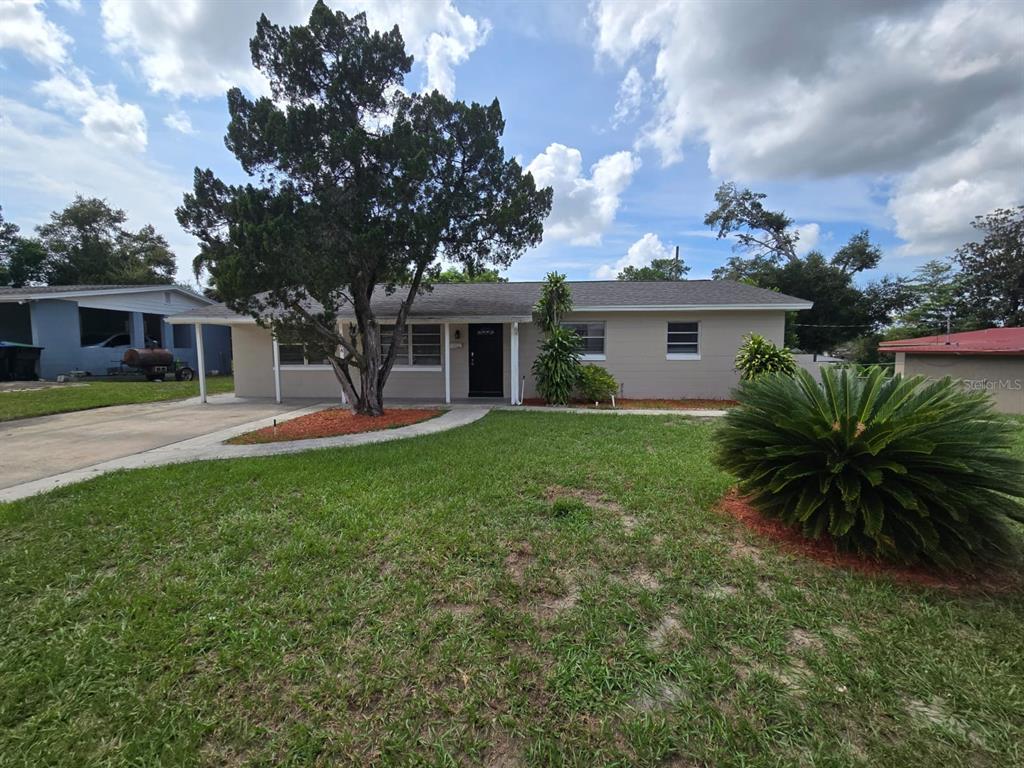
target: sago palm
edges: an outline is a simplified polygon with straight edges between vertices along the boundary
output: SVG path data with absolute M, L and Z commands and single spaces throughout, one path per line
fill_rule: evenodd
M 864 372 L 824 368 L 821 386 L 803 369 L 794 376 L 773 374 L 741 383 L 737 395 L 740 406 L 730 411 L 717 433 L 716 462 L 739 479 L 739 488 L 762 513 L 802 529 L 807 537 L 831 536 L 838 546 L 904 562 L 922 561 L 944 567 L 964 567 L 1010 555 L 1017 537 L 1009 520 L 1024 521 L 1024 462 L 1008 452 L 1019 424 L 994 412 L 985 393 L 968 393 L 950 379 L 888 377 L 878 368 Z

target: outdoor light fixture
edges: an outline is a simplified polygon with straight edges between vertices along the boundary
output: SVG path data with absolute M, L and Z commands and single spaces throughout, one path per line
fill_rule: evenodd
M 454 332 L 454 339 L 459 340 L 461 337 L 461 330 L 457 328 Z

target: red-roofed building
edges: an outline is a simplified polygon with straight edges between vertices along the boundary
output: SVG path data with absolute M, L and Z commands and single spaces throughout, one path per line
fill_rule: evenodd
M 1024 327 L 988 329 L 885 342 L 879 345 L 879 351 L 895 354 L 895 372 L 905 375 L 923 375 L 933 378 L 950 377 L 961 381 L 966 389 L 983 390 L 991 394 L 999 411 L 1024 415 Z

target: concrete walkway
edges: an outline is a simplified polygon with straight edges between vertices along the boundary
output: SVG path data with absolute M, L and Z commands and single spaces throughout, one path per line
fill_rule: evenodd
M 483 417 L 489 411 L 488 407 L 457 407 L 444 414 L 428 421 L 399 428 L 335 437 L 252 445 L 226 445 L 223 441 L 240 434 L 271 425 L 275 417 L 267 417 L 219 430 L 181 441 L 60 473 L 9 486 L 0 490 L 0 502 L 12 501 L 92 478 L 115 470 L 140 468 L 202 460 L 225 459 L 280 455 L 324 448 L 343 447 L 384 442 L 440 432 L 471 423 Z M 282 421 L 316 411 L 333 404 L 320 403 L 279 414 L 275 418 Z M 203 417 L 219 408 L 206 406 L 203 411 Z

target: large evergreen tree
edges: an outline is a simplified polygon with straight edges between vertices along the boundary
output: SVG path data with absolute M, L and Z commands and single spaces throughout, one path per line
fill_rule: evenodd
M 726 264 L 712 272 L 714 279 L 727 279 L 756 283 L 758 275 L 780 264 L 797 259 L 796 248 L 799 236 L 793 225 L 793 220 L 781 211 L 771 211 L 763 205 L 766 194 L 738 188 L 734 182 L 725 182 L 715 193 L 716 208 L 705 215 L 704 224 L 716 229 L 718 239 L 729 237 L 734 239 L 734 250 L 746 254 L 731 257 Z
M 988 215 L 976 217 L 973 225 L 983 236 L 980 241 L 967 243 L 956 250 L 955 260 L 961 269 L 962 281 L 966 289 L 965 299 L 971 313 L 986 325 L 1024 326 L 1024 205 L 1009 209 L 998 209 Z
M 412 65 L 397 27 L 386 33 L 370 32 L 364 13 L 350 17 L 317 1 L 306 26 L 279 27 L 262 15 L 250 45 L 253 64 L 268 78 L 273 96 L 250 101 L 238 88 L 228 92 L 230 119 L 226 143 L 254 182 L 240 186 L 227 185 L 208 170 L 196 169 L 194 190 L 178 210 L 179 221 L 201 241 L 197 268 L 208 268 L 217 289 L 230 306 L 279 331 L 287 331 L 326 355 L 356 412 L 376 416 L 383 412 L 382 391 L 395 359 L 397 343 L 382 351 L 378 322 L 370 302 L 376 288 L 402 292 L 394 338 L 402 338 L 413 301 L 434 275 L 438 256 L 475 274 L 489 263 L 504 268 L 542 237 L 542 222 L 550 210 L 552 191 L 538 188 L 515 160 L 506 158 L 499 141 L 505 124 L 497 101 L 485 106 L 451 101 L 439 93 L 407 94 L 401 86 Z M 350 335 L 339 333 L 338 317 L 349 309 L 356 319 Z

